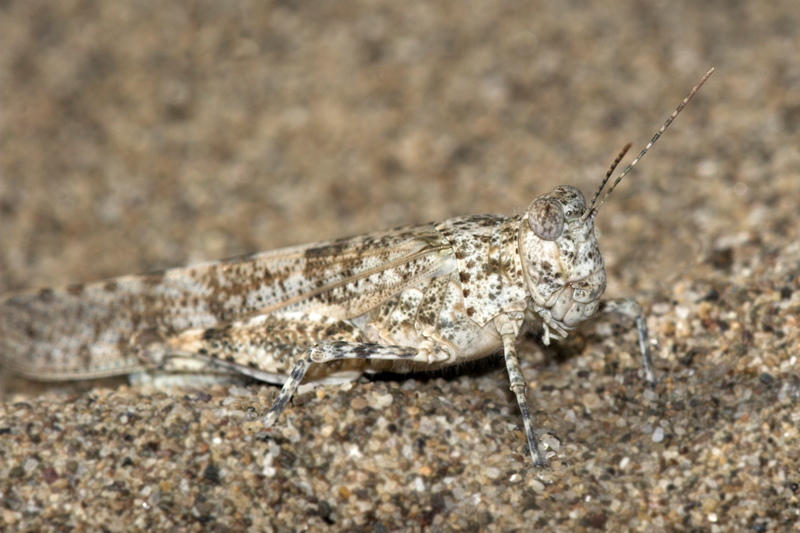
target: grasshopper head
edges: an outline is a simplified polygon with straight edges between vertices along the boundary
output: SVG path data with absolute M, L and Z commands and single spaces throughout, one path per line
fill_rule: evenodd
M 586 200 L 578 189 L 569 185 L 561 185 L 549 193 L 538 197 L 529 207 L 520 224 L 519 243 L 524 275 L 528 289 L 533 301 L 533 310 L 540 315 L 547 325 L 564 335 L 566 330 L 572 329 L 595 313 L 606 286 L 606 277 L 603 262 L 595 235 L 592 219 L 580 219 L 586 210 Z
M 594 230 L 593 221 L 599 210 L 614 189 L 661 136 L 689 101 L 715 70 L 711 68 L 690 92 L 641 152 L 619 175 L 598 203 L 599 198 L 613 172 L 631 145 L 625 146 L 610 168 L 588 207 L 582 193 L 573 186 L 563 185 L 536 199 L 523 217 L 519 231 L 519 250 L 523 265 L 523 273 L 533 303 L 530 307 L 543 318 L 545 329 L 545 344 L 549 338 L 549 328 L 553 328 L 562 338 L 571 329 L 594 314 L 606 286 L 606 276 Z

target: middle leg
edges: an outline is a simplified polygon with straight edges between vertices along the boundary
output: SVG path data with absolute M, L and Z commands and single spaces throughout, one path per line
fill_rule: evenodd
M 346 359 L 364 359 L 399 360 L 426 363 L 430 363 L 430 357 L 426 350 L 403 346 L 390 346 L 378 344 L 347 342 L 341 341 L 322 341 L 308 348 L 305 356 L 299 359 L 280 392 L 274 403 L 262 421 L 265 427 L 271 427 L 274 423 L 303 379 L 311 363 L 322 363 Z

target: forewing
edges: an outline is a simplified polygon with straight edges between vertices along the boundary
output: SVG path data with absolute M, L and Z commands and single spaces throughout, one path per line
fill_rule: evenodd
M 12 295 L 0 302 L 0 353 L 4 367 L 36 379 L 65 380 L 125 374 L 153 367 L 158 363 L 153 357 L 168 339 L 187 329 L 215 327 L 235 319 L 283 310 L 316 312 L 340 319 L 357 316 L 376 306 L 387 297 L 426 277 L 434 277 L 454 269 L 450 245 L 431 224 L 255 254 L 233 259 L 62 289 Z

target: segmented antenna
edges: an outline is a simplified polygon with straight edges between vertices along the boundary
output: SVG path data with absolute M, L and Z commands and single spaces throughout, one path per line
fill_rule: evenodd
M 598 197 L 602 191 L 614 171 L 617 167 L 621 160 L 633 145 L 629 141 L 623 148 L 620 152 L 615 160 L 607 172 L 601 184 L 590 203 L 588 212 L 594 205 Z M 581 225 L 584 221 L 583 216 L 581 219 Z
M 600 209 L 614 189 L 628 172 L 631 170 L 660 137 L 700 88 L 716 69 L 712 67 L 694 87 L 641 152 L 616 179 L 612 185 L 606 192 L 599 204 L 595 207 L 596 201 L 607 182 L 610 175 L 618 164 L 619 160 L 627 150 L 630 144 L 626 146 L 622 153 L 614 163 L 601 184 L 585 213 L 580 218 L 579 223 L 583 224 L 586 220 L 590 218 L 594 219 Z

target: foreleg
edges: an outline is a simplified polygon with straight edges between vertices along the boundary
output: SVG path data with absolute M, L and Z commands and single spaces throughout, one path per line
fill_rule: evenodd
M 626 316 L 635 320 L 636 324 L 643 367 L 646 381 L 651 384 L 656 384 L 656 379 L 652 362 L 649 350 L 649 338 L 645 315 L 640 305 L 634 299 L 616 299 L 603 301 L 600 311 L 605 312 L 611 312 Z

